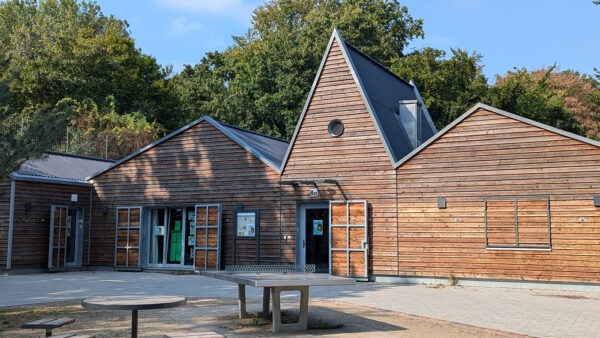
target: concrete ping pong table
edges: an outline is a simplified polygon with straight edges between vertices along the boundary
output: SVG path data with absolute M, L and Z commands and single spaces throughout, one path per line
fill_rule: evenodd
M 355 284 L 355 280 L 331 275 L 314 273 L 314 265 L 255 265 L 251 266 L 227 266 L 225 270 L 215 271 L 204 271 L 200 273 L 205 276 L 233 282 L 238 284 L 239 318 L 246 318 L 250 316 L 246 311 L 246 297 L 245 286 L 263 287 L 263 315 L 268 315 L 269 311 L 270 296 L 272 295 L 272 318 L 273 332 L 307 330 L 309 289 L 310 286 L 338 286 Z M 280 295 L 282 291 L 300 291 L 300 300 L 299 319 L 297 323 L 281 324 L 281 306 Z

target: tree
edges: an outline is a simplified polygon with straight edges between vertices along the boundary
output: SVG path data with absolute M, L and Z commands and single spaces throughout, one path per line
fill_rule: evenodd
M 503 77 L 497 76 L 495 85 L 490 88 L 487 101 L 493 106 L 528 118 L 557 128 L 579 134 L 584 134 L 578 122 L 570 112 L 565 107 L 564 96 L 565 95 L 552 88 L 550 79 L 554 71 L 555 67 L 535 72 L 530 72 L 523 68 L 517 71 L 509 72 Z
M 431 48 L 424 49 L 393 60 L 391 69 L 401 77 L 408 80 L 412 79 L 419 90 L 437 128 L 440 129 L 451 122 L 475 104 L 481 101 L 487 94 L 487 80 L 482 72 L 481 55 L 474 52 L 470 54 L 463 50 L 453 50 L 451 59 L 445 59 L 446 54 L 444 51 Z
M 187 68 L 173 80 L 184 108 L 183 114 L 187 117 L 197 117 L 208 114 L 222 121 L 283 138 L 289 138 L 292 134 L 316 73 L 329 37 L 335 26 L 340 30 L 345 39 L 374 58 L 387 65 L 395 58 L 402 56 L 402 51 L 411 39 L 423 36 L 422 21 L 413 19 L 397 0 L 271 0 L 254 10 L 252 26 L 246 35 L 234 37 L 234 45 L 222 53 L 213 53 L 202 60 L 200 64 Z
M 142 54 L 129 35 L 127 23 L 111 16 L 106 18 L 95 3 L 75 0 L 11 0 L 0 3 L 0 130 L 13 130 L 18 127 L 22 141 L 28 138 L 57 141 L 59 132 L 53 128 L 34 128 L 35 124 L 65 126 L 72 117 L 69 108 L 60 114 L 55 110 L 70 107 L 71 102 L 82 102 L 88 98 L 101 107 L 109 96 L 114 98 L 114 107 L 117 115 L 138 111 L 151 121 L 157 121 L 173 127 L 176 123 L 172 115 L 176 102 L 166 79 L 171 69 L 160 67 L 153 57 Z M 38 155 L 53 144 L 40 143 L 35 147 L 28 147 L 22 142 L 16 142 L 9 136 L 3 136 L 8 139 L 2 140 L 4 154 L 13 154 L 14 161 L 4 162 L 0 173 L 10 170 L 28 157 Z M 41 133 L 55 131 L 57 135 L 45 135 Z M 30 130 L 36 134 L 27 135 Z

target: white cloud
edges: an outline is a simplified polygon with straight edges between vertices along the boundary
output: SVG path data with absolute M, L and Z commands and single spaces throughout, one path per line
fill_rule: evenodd
M 180 17 L 170 21 L 169 24 L 169 31 L 173 33 L 181 34 L 188 33 L 202 29 L 203 27 L 202 23 L 188 20 L 188 19 Z

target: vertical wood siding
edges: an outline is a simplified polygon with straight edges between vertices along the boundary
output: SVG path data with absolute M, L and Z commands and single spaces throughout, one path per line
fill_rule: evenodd
M 197 204 L 214 204 L 218 203 L 222 205 L 222 265 L 232 264 L 232 239 L 234 210 L 239 202 L 247 209 L 261 209 L 261 241 L 262 247 L 260 260 L 262 264 L 280 263 L 279 175 L 275 171 L 223 134 L 209 123 L 205 121 L 140 154 L 95 178 L 94 183 L 96 194 L 94 198 L 94 228 L 92 234 L 92 246 L 94 250 L 90 264 L 95 265 L 114 265 L 115 208 L 119 206 L 181 206 L 192 207 Z M 238 241 L 237 252 L 237 263 L 255 263 L 254 245 L 245 245 L 244 241 Z M 102 215 L 101 209 L 105 205 L 109 210 L 108 215 Z M 142 231 L 149 231 L 146 226 Z
M 528 280 L 600 282 L 600 221 L 598 208 L 593 207 L 593 195 L 600 192 L 600 148 L 515 120 L 480 109 L 399 168 L 398 174 L 399 264 L 399 275 L 409 276 L 466 277 Z M 484 198 L 500 196 L 550 197 L 551 231 L 551 251 L 490 250 L 485 248 L 484 219 Z M 437 209 L 437 197 L 447 197 L 447 209 Z
M 319 185 L 319 200 L 367 199 L 369 206 L 369 220 L 371 248 L 370 257 L 371 272 L 378 274 L 397 274 L 397 232 L 395 198 L 395 179 L 396 175 L 386 151 L 341 51 L 338 43 L 334 42 L 325 63 L 304 119 L 301 124 L 287 164 L 282 175 L 282 181 L 299 180 L 334 179 L 339 182 L 340 187 L 330 184 Z M 307 186 L 282 186 L 282 222 L 285 233 L 293 237 L 289 241 L 284 252 L 285 256 L 294 259 L 295 245 L 296 206 L 298 201 L 311 202 Z M 328 123 L 334 119 L 340 119 L 344 123 L 345 131 L 340 137 L 334 138 L 328 134 Z

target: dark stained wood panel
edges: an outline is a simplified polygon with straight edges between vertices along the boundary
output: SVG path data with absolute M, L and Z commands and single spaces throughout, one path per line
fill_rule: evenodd
M 6 178 L 0 178 L 0 271 L 6 269 L 8 246 L 9 219 L 10 205 L 10 201 L 11 183 L 10 179 Z
M 482 109 L 474 113 L 400 167 L 398 171 L 398 274 L 404 276 L 476 278 L 510 279 L 540 281 L 600 282 L 600 227 L 598 210 L 593 205 L 593 195 L 600 191 L 600 148 Z M 526 223 L 518 238 L 533 246 L 543 244 L 545 225 L 546 197 L 550 198 L 551 250 L 490 250 L 485 247 L 484 199 L 492 197 L 530 197 L 519 203 L 518 217 Z M 496 201 L 497 212 L 491 222 L 498 227 L 514 219 L 514 201 Z M 447 209 L 437 209 L 437 197 L 446 197 Z M 496 237 L 496 241 L 505 242 L 515 239 L 510 237 Z
M 281 243 L 279 209 L 279 175 L 272 169 L 205 121 L 142 153 L 95 178 L 95 204 L 107 206 L 110 211 L 107 215 L 96 213 L 92 238 L 93 245 L 96 249 L 92 264 L 97 265 L 112 265 L 114 260 L 115 208 L 119 206 L 181 206 L 192 207 L 198 204 L 221 204 L 222 208 L 221 259 L 223 267 L 232 263 L 232 255 L 233 213 L 238 203 L 242 203 L 245 208 L 261 209 L 261 241 L 262 247 L 260 261 L 265 264 L 277 264 L 281 262 Z M 243 243 L 237 246 L 238 261 L 249 255 L 255 264 L 255 254 L 254 247 Z M 196 252 L 196 259 L 206 260 L 212 268 L 217 258 L 211 251 L 200 258 Z M 148 231 L 143 225 L 140 231 Z M 211 235 L 210 242 L 215 240 Z M 211 213 L 209 217 L 216 217 Z
M 82 263 L 86 265 L 88 250 L 88 237 L 90 229 L 89 215 L 90 201 L 90 187 L 59 184 L 21 181 L 16 181 L 15 203 L 13 236 L 12 269 L 48 269 L 48 257 L 51 205 L 66 205 L 80 207 L 84 209 L 83 242 Z M 71 194 L 78 194 L 78 202 L 71 202 Z M 31 211 L 26 211 L 24 205 L 31 202 Z

